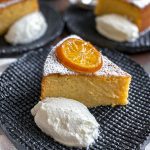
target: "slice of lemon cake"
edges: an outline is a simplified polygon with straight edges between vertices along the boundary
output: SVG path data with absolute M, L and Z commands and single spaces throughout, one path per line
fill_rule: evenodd
M 77 36 L 69 36 L 60 42 L 51 50 L 46 59 L 44 67 L 44 71 L 41 88 L 41 99 L 48 97 L 63 97 L 77 100 L 89 107 L 92 107 L 102 105 L 125 105 L 129 102 L 127 101 L 128 95 L 129 87 L 131 80 L 131 75 L 125 72 L 115 64 L 106 57 L 102 56 L 100 52 L 98 52 L 100 57 L 99 61 L 96 57 L 96 53 L 92 49 L 89 45 L 90 43 L 85 42 Z M 64 54 L 68 59 L 64 57 L 60 59 L 56 52 L 60 49 L 60 45 L 63 50 Z M 74 61 L 75 65 L 79 64 L 78 69 L 74 67 L 74 65 L 70 66 L 66 63 L 69 59 Z M 86 65 L 88 64 L 92 66 L 87 72 L 87 70 L 81 71 L 85 66 L 83 66 L 83 62 L 87 61 Z M 99 62 L 99 68 L 93 72 L 93 63 L 97 64 L 98 62 L 95 62 L 96 58 Z M 80 56 L 82 59 L 82 67 L 80 63 L 81 61 L 77 60 Z M 68 47 L 64 47 L 64 43 L 68 42 Z M 72 43 L 71 42 L 73 38 L 76 42 L 76 44 Z M 90 56 L 86 52 L 89 47 Z M 68 58 L 69 51 L 73 51 Z M 78 39 L 82 42 L 77 41 L 75 40 Z M 71 59 L 75 57 L 77 59 Z M 93 45 L 93 49 L 95 49 L 94 47 Z M 90 72 L 91 69 L 91 74 Z

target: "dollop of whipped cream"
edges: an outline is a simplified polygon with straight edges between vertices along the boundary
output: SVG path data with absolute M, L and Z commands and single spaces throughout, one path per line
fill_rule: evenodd
M 99 132 L 98 127 L 99 129 L 99 125 L 95 118 L 89 111 L 86 106 L 79 102 L 71 99 L 69 99 L 58 97 L 60 98 L 47 98 L 42 101 L 38 102 L 31 111 L 32 115 L 34 116 L 34 120 L 37 125 L 43 132 L 52 137 L 57 141 L 63 144 L 68 146 L 79 147 L 87 147 L 91 144 L 98 138 Z
M 120 15 L 114 14 L 107 14 L 109 15 L 105 15 L 96 17 L 96 28 L 99 33 L 108 38 L 112 40 L 114 40 L 120 42 L 128 41 L 131 42 L 135 41 L 139 36 L 139 31 L 138 27 L 127 19 L 127 18 Z
M 12 25 L 9 30 L 7 34 L 5 36 L 6 41 L 14 45 L 19 44 L 25 44 L 30 43 L 38 39 L 44 35 L 46 31 L 48 26 L 46 21 L 42 13 L 40 12 L 35 12 L 30 14 L 29 14 L 23 17 Z

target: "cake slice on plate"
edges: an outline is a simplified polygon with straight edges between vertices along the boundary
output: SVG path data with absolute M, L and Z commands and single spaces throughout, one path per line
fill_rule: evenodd
M 150 1 L 148 0 L 98 0 L 98 2 L 95 9 L 95 13 L 98 17 L 99 16 L 107 14 L 118 14 L 124 16 L 125 16 L 134 23 L 138 26 L 140 32 L 142 32 L 148 28 L 149 28 L 150 24 Z
M 39 7 L 38 4 L 38 0 L 0 0 L 0 35 L 4 34 L 13 23 L 22 17 L 26 15 L 35 11 L 38 11 Z
M 100 52 L 94 53 L 92 50 L 92 48 L 95 50 L 94 46 L 90 47 L 90 53 L 88 57 L 92 59 L 90 61 L 87 56 L 84 55 L 86 51 L 89 47 L 88 46 L 90 43 L 85 42 L 77 36 L 70 36 L 58 43 L 49 53 L 45 62 L 44 68 L 44 72 L 42 81 L 41 94 L 41 99 L 48 97 L 63 97 L 77 100 L 89 107 L 92 107 L 102 105 L 126 105 L 128 102 L 128 97 L 129 87 L 131 80 L 131 75 L 124 71 L 106 57 L 102 56 Z M 69 54 L 75 54 L 68 57 L 71 59 L 75 56 L 74 62 L 81 63 L 76 59 L 82 55 L 83 59 L 81 60 L 88 59 L 87 63 L 94 62 L 97 66 L 91 69 L 83 69 L 82 66 L 78 67 L 68 64 L 66 59 L 63 59 L 59 56 L 57 51 L 60 51 L 60 47 L 65 56 L 67 51 L 72 52 Z M 95 54 L 100 53 L 99 65 L 95 63 L 96 58 Z M 82 51 L 79 56 L 76 55 L 76 51 L 80 49 Z M 72 40 L 76 41 L 76 45 L 71 43 Z M 70 49 L 70 45 L 72 45 L 71 47 Z

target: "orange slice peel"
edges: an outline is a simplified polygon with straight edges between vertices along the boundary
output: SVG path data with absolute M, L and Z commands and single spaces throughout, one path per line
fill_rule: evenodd
M 81 39 L 74 38 L 70 38 L 66 40 L 56 48 L 56 55 L 59 61 L 66 67 L 74 71 L 84 73 L 93 73 L 99 70 L 102 66 L 102 58 L 101 54 L 93 45 L 88 42 L 85 41 Z

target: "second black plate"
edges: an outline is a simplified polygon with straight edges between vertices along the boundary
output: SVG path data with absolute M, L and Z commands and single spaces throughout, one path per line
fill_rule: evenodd
M 62 32 L 64 27 L 64 23 L 63 19 L 60 14 L 53 9 L 50 5 L 50 2 L 46 1 L 40 1 L 40 9 L 43 14 L 44 15 L 46 20 L 48 24 L 48 28 L 45 34 L 39 39 L 33 42 L 28 44 L 18 45 L 14 46 L 7 43 L 1 35 L 0 40 L 0 57 L 2 57 L 21 54 L 37 48 L 40 47 L 41 47 L 49 42 L 50 42 L 60 35 Z
M 150 51 L 150 32 L 148 32 L 142 36 L 134 42 L 124 42 L 122 43 L 113 41 L 108 39 L 101 35 L 96 31 L 95 24 L 95 17 L 92 11 L 88 10 L 86 10 L 72 6 L 66 12 L 64 16 L 66 23 L 67 21 L 67 26 L 71 32 L 72 32 L 101 47 L 105 48 L 116 49 L 122 52 L 129 53 L 136 53 Z

